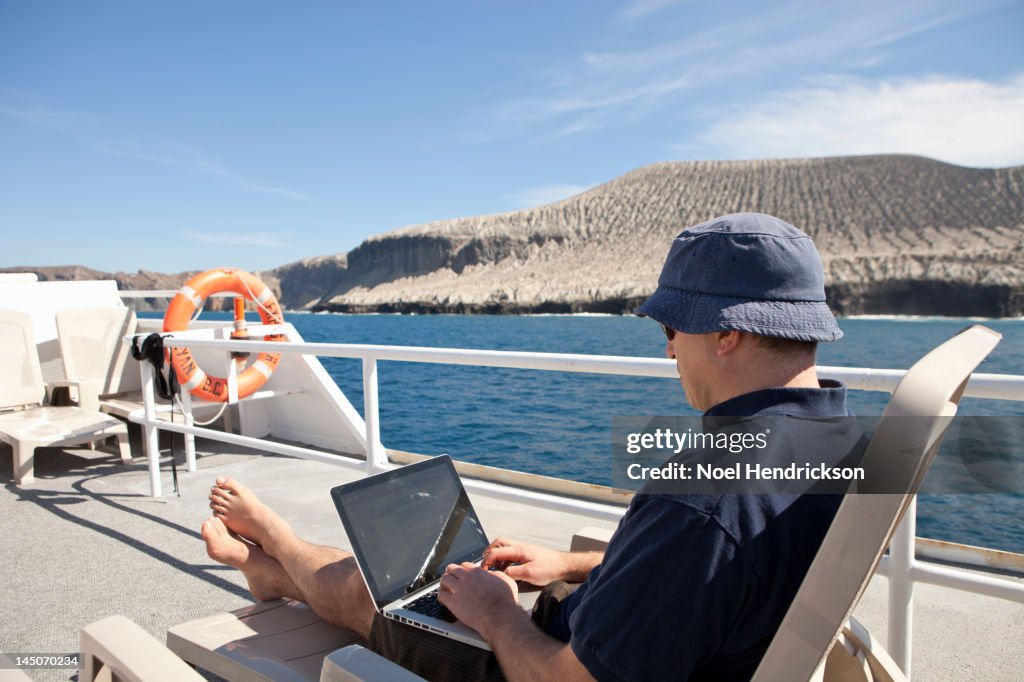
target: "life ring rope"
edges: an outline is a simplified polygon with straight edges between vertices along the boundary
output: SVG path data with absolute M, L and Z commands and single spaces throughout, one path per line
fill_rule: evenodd
M 172 300 L 165 315 L 163 328 L 165 332 L 185 331 L 199 315 L 211 294 L 229 291 L 255 302 L 263 325 L 284 325 L 282 309 L 272 291 L 257 277 L 243 270 L 231 268 L 220 268 L 201 273 L 193 277 L 180 288 Z M 181 386 L 197 397 L 212 402 L 228 401 L 229 389 L 226 378 L 209 375 L 200 367 L 187 347 L 170 349 L 171 362 Z M 239 398 L 247 397 L 260 388 L 272 375 L 280 360 L 280 353 L 268 353 L 264 352 L 248 367 L 237 374 L 237 394 Z M 277 330 L 262 337 L 266 341 L 281 341 L 285 338 Z M 241 319 L 244 327 L 244 307 Z

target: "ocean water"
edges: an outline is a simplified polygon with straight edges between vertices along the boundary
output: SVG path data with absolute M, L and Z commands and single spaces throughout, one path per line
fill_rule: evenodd
M 606 485 L 611 480 L 611 422 L 615 416 L 693 414 L 675 380 L 381 361 L 378 366 L 382 442 L 390 448 L 432 455 L 447 453 L 457 459 Z M 616 316 L 475 316 L 319 315 L 291 313 L 286 316 L 307 341 L 663 357 L 666 342 L 658 325 L 651 320 Z M 928 350 L 973 321 L 943 318 L 847 318 L 840 321 L 846 336 L 837 343 L 820 345 L 819 364 L 855 367 L 906 368 Z M 1024 494 L 921 495 L 919 500 L 918 535 L 1024 553 Z M 1003 333 L 1003 340 L 978 371 L 1024 375 L 1024 320 L 985 320 L 986 325 Z M 321 358 L 322 363 L 358 410 L 362 413 L 362 374 L 359 360 Z M 1024 402 L 964 399 L 960 414 L 1024 417 Z M 880 415 L 889 394 L 851 390 L 848 403 L 858 416 Z

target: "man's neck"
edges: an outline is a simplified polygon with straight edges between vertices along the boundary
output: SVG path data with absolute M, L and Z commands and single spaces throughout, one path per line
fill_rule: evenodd
M 775 388 L 819 388 L 820 384 L 816 371 L 815 364 L 787 371 L 764 372 L 763 366 L 759 371 L 751 370 L 732 377 L 719 383 L 713 397 L 714 401 L 709 407 L 719 404 L 735 397 L 760 390 Z

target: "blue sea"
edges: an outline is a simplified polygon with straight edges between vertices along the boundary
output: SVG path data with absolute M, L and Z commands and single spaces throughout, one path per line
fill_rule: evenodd
M 382 440 L 386 447 L 425 454 L 449 453 L 456 459 L 601 484 L 611 481 L 611 422 L 617 416 L 696 414 L 685 402 L 679 383 L 674 380 L 381 361 L 378 367 Z M 646 319 L 617 316 L 457 316 L 339 315 L 290 313 L 286 316 L 307 341 L 663 357 L 666 343 L 658 324 Z M 819 346 L 819 364 L 854 367 L 907 368 L 926 351 L 970 324 L 972 320 L 941 318 L 848 318 L 839 320 L 846 336 L 838 342 Z M 1024 494 L 920 495 L 918 535 L 1024 553 Z M 982 323 L 1002 333 L 1004 339 L 978 371 L 1024 375 L 1024 320 L 987 320 Z M 320 358 L 323 364 L 357 409 L 362 413 L 362 372 L 359 360 Z M 980 416 L 1024 416 L 1024 402 L 964 399 L 959 413 Z M 848 403 L 857 415 L 880 415 L 889 394 L 851 390 Z

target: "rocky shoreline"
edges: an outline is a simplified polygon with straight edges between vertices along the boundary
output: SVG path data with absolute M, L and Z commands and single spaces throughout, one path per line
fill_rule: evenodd
M 420 315 L 443 314 L 486 315 L 579 314 L 608 314 L 615 315 L 630 314 L 646 297 L 635 297 L 627 299 L 607 299 L 588 301 L 546 301 L 529 305 L 498 302 L 476 303 L 445 303 L 402 301 L 375 305 L 341 304 L 317 304 L 311 308 L 311 312 L 324 312 L 350 314 L 413 314 Z
M 1001 285 L 973 285 L 944 282 L 894 281 L 871 285 L 847 284 L 825 287 L 830 307 L 835 314 L 843 316 L 863 315 L 926 316 L 1001 318 L 1024 316 L 1024 288 Z M 308 311 L 348 314 L 412 314 L 421 315 L 444 314 L 487 315 L 581 314 L 628 315 L 647 298 L 639 297 L 578 301 L 546 301 L 528 305 L 504 302 L 469 303 L 464 302 L 450 303 L 403 301 L 375 304 L 316 304 Z

